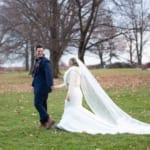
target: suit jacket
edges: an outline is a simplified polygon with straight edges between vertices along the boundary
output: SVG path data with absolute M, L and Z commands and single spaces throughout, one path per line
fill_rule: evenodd
M 35 62 L 33 73 L 33 78 L 32 85 L 34 88 L 34 93 L 37 94 L 37 93 L 42 94 L 47 93 L 52 91 L 51 86 L 53 86 L 53 79 L 52 72 L 51 63 L 47 58 L 43 57 L 39 58 L 37 58 Z

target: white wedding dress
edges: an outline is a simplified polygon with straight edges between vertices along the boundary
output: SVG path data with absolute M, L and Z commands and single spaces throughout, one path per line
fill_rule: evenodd
M 65 100 L 64 112 L 60 121 L 56 126 L 57 128 L 65 130 L 71 132 L 85 133 L 94 134 L 116 134 L 121 133 L 144 134 L 150 134 L 150 124 L 139 121 L 133 118 L 126 113 L 117 106 L 105 92 L 89 71 L 83 63 L 78 59 L 77 59 L 79 66 L 79 67 L 74 66 L 69 68 L 65 73 L 64 76 L 64 83 L 58 86 L 60 87 L 67 86 L 68 88 L 67 96 L 70 96 L 70 100 L 69 101 Z M 92 111 L 90 111 L 82 106 L 83 95 L 84 95 L 85 99 L 91 110 Z

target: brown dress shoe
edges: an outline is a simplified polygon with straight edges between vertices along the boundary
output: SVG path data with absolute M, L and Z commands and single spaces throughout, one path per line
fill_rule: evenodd
M 47 129 L 51 128 L 51 127 L 55 122 L 53 119 L 49 118 L 48 121 L 47 121 L 45 126 L 46 128 Z
M 46 127 L 46 123 L 41 123 L 40 121 L 39 126 L 39 128 L 45 128 Z

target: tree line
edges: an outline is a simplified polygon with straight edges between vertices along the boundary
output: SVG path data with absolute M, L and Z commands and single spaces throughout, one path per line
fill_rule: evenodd
M 1 0 L 0 7 L 0 63 L 3 63 L 7 59 L 14 59 L 14 55 L 19 60 L 24 58 L 26 70 L 31 70 L 34 63 L 35 53 L 35 46 L 39 44 L 43 45 L 45 49 L 49 50 L 54 72 L 54 77 L 58 77 L 59 73 L 59 66 L 58 66 L 61 56 L 65 54 L 71 52 L 75 49 L 78 53 L 78 57 L 84 62 L 85 53 L 88 51 L 96 53 L 99 57 L 102 68 L 107 63 L 111 63 L 113 57 L 119 58 L 124 51 L 129 52 L 129 57 L 128 61 L 132 64 L 136 62 L 140 65 L 142 64 L 142 59 L 144 46 L 149 39 L 144 36 L 150 32 L 150 13 L 147 6 L 147 2 L 143 0 L 67 0 Z

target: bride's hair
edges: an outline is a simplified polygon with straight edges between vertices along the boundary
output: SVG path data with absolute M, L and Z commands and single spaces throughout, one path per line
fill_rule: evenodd
M 69 65 L 70 64 L 74 66 L 79 66 L 76 59 L 75 58 L 71 58 L 69 61 Z

